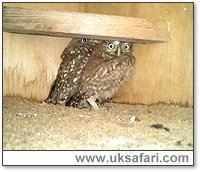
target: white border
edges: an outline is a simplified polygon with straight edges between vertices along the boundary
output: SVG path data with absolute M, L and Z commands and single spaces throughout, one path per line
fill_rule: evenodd
M 75 166 L 82 165 L 90 165 L 94 166 L 99 165 L 112 165 L 131 166 L 144 165 L 142 166 L 149 165 L 175 165 L 179 166 L 185 165 L 190 166 L 188 165 L 193 165 L 193 151 L 3 151 L 3 165 L 77 165 Z M 96 160 L 101 157 L 106 158 L 103 160 Z M 91 158 L 94 160 L 88 162 L 87 158 Z M 79 159 L 77 162 L 77 158 L 80 158 L 81 156 L 82 161 Z

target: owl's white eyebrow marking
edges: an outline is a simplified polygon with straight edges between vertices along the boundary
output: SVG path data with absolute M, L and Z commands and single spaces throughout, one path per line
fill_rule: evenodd
M 107 44 L 112 43 L 116 45 L 117 45 L 121 42 L 119 41 L 111 41 L 107 42 Z

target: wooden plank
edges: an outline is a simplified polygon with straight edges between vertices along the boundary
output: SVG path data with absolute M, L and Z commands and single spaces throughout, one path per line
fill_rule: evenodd
M 129 41 L 137 43 L 145 43 L 158 42 L 169 41 L 170 33 L 169 23 L 161 21 L 154 21 L 143 19 L 128 17 L 124 17 L 108 15 L 91 14 L 87 13 L 69 12 L 64 12 L 50 11 L 27 9 L 23 8 L 3 7 L 3 31 L 14 33 L 30 34 L 55 36 L 68 37 L 85 37 L 99 39 L 112 40 L 116 40 Z

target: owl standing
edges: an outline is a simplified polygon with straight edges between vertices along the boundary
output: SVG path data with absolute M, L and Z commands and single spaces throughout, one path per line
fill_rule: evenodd
M 88 108 L 99 109 L 99 108 L 96 102 L 97 100 L 99 101 L 107 99 L 112 97 L 123 83 L 128 79 L 132 71 L 135 60 L 134 56 L 132 54 L 132 43 L 127 42 L 113 41 L 104 41 L 97 46 L 96 46 L 90 57 L 90 58 L 85 67 L 80 80 L 78 89 L 67 105 L 73 106 L 79 108 Z
M 56 103 L 62 104 L 67 102 L 74 94 L 77 91 L 79 83 L 80 78 L 83 71 L 94 48 L 94 47 L 98 45 L 100 43 L 96 40 L 83 38 L 84 39 L 72 39 L 72 40 L 64 50 L 61 56 L 62 61 L 59 67 L 58 72 L 58 73 L 55 80 L 52 85 L 50 92 L 48 96 L 45 100 L 46 101 L 44 102 L 58 104 Z

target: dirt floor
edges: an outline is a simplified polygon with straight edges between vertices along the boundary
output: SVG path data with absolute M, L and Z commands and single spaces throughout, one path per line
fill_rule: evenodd
M 17 98 L 3 98 L 3 149 L 6 150 L 85 150 L 156 150 L 193 150 L 193 109 L 174 105 L 169 105 L 159 104 L 150 106 L 138 105 L 131 105 L 108 103 L 106 105 L 111 107 L 110 112 L 100 112 L 88 110 L 80 110 L 59 105 L 47 104 L 42 104 L 34 101 Z

